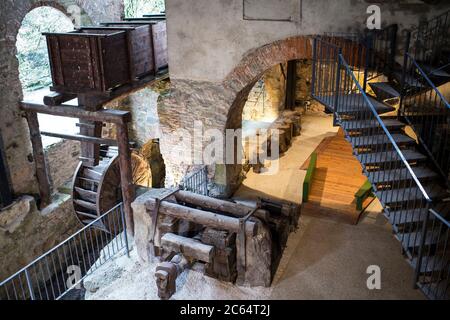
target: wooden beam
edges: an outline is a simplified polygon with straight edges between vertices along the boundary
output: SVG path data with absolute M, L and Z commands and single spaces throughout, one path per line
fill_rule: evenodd
M 180 190 L 175 195 L 177 202 L 182 202 L 209 210 L 217 211 L 230 214 L 231 215 L 238 218 L 242 218 L 248 215 L 254 209 L 240 204 L 238 204 L 227 201 L 211 198 L 209 197 Z M 265 210 L 257 210 L 254 214 L 254 216 L 268 222 L 269 216 L 269 212 Z
M 44 95 L 43 101 L 45 105 L 50 106 L 56 106 L 60 105 L 65 102 L 75 99 L 77 96 L 73 94 L 66 94 L 54 92 L 52 92 L 45 96 Z
M 161 239 L 161 246 L 170 253 L 171 252 L 180 253 L 187 257 L 207 263 L 211 263 L 213 258 L 214 251 L 214 247 L 193 239 L 184 237 L 170 233 L 166 233 Z
M 92 121 L 106 122 L 109 123 L 122 124 L 127 123 L 131 121 L 131 113 L 127 111 L 104 109 L 97 111 L 88 111 L 78 107 L 63 104 L 58 106 L 51 107 L 41 104 L 30 102 L 23 101 L 21 104 L 21 109 L 25 111 L 58 116 L 76 118 Z
M 47 207 L 51 202 L 51 189 L 46 160 L 41 137 L 37 115 L 35 112 L 26 112 L 26 118 L 28 122 L 31 140 L 33 148 L 33 152 L 36 169 L 36 174 L 38 182 L 41 201 L 41 209 Z
M 97 144 L 102 144 L 110 146 L 117 146 L 118 144 L 116 140 L 111 139 L 107 139 L 94 137 L 82 135 L 76 135 L 64 134 L 41 131 L 41 135 L 50 137 L 59 138 L 67 140 L 71 140 L 90 143 Z
M 206 211 L 196 209 L 165 201 L 160 203 L 159 213 L 189 221 L 202 225 L 222 230 L 226 230 L 235 233 L 241 232 L 239 219 Z M 256 222 L 248 221 L 245 224 L 245 230 L 247 235 L 252 236 L 256 235 L 258 227 Z M 148 199 L 146 206 L 148 211 L 154 210 L 156 203 L 156 199 Z
M 88 166 L 98 166 L 100 159 L 100 145 L 95 143 L 91 143 L 86 141 L 81 141 L 81 156 L 90 159 L 82 162 Z M 88 126 L 80 126 L 80 135 L 87 136 L 95 138 L 101 138 L 102 134 L 103 122 L 101 121 L 91 121 L 83 119 L 79 119 L 81 124 L 85 124 Z M 102 110 L 102 101 L 98 97 L 81 94 L 79 94 L 78 99 L 79 105 L 83 107 L 86 111 L 96 112 Z
M 117 134 L 119 154 L 119 160 L 121 180 L 122 192 L 127 228 L 128 233 L 132 236 L 134 236 L 134 224 L 133 213 L 131 205 L 135 198 L 135 187 L 132 180 L 131 155 L 129 144 L 128 127 L 126 124 L 117 125 Z

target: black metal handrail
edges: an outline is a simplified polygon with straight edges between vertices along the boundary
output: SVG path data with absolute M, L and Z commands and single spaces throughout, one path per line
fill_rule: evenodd
M 450 173 L 450 105 L 442 93 L 434 84 L 420 65 L 411 54 L 405 53 L 405 64 L 403 78 L 403 88 L 404 96 L 401 101 L 400 114 L 404 117 L 414 130 L 420 143 L 433 161 L 436 167 L 440 172 L 445 181 Z

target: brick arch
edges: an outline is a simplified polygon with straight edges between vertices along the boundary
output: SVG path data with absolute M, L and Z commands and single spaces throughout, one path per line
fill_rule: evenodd
M 312 37 L 308 36 L 296 36 L 273 42 L 252 50 L 247 53 L 236 67 L 228 74 L 223 83 L 225 87 L 232 90 L 237 93 L 241 92 L 250 84 L 257 81 L 261 77 L 264 72 L 275 65 L 291 60 L 302 59 L 312 59 Z
M 305 59 L 312 59 L 312 37 L 308 36 L 296 36 L 280 40 L 274 42 L 249 51 L 232 71 L 228 75 L 225 79 L 222 84 L 231 97 L 231 102 L 228 111 L 225 129 L 237 129 L 242 127 L 242 113 L 248 96 L 255 83 L 261 78 L 266 71 L 276 65 L 290 60 Z M 221 196 L 227 197 L 234 193 L 240 185 L 242 181 L 242 165 L 239 164 L 217 165 L 214 180 L 215 184 L 221 186 Z
M 229 109 L 227 118 L 226 129 L 235 129 L 240 127 L 242 118 L 242 114 L 246 99 L 253 86 L 262 76 L 267 70 L 276 65 L 290 60 L 305 59 L 312 59 L 312 37 L 308 36 L 294 36 L 268 44 L 252 50 L 248 52 L 235 68 L 229 73 L 223 82 L 224 87 L 233 92 L 235 97 Z

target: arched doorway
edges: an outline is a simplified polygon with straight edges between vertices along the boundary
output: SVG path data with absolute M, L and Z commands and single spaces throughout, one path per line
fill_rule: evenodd
M 78 19 L 68 15 L 82 11 L 63 7 L 56 3 L 50 2 L 35 8 L 26 14 L 18 31 L 16 45 L 19 74 L 24 100 L 42 103 L 42 97 L 49 93 L 52 82 L 46 39 L 41 33 L 48 32 L 68 32 L 73 31 Z M 51 180 L 55 191 L 69 180 L 78 161 L 79 151 L 79 143 L 48 137 L 43 137 L 43 143 L 48 161 Z M 77 134 L 77 119 L 57 117 L 39 114 L 38 118 L 41 131 L 68 133 Z
M 42 89 L 51 85 L 50 63 L 49 62 L 46 40 L 42 33 L 45 32 L 68 32 L 74 30 L 74 25 L 69 17 L 58 9 L 48 6 L 41 6 L 30 11 L 23 20 L 17 36 L 17 43 L 16 41 L 17 53 L 16 55 L 19 62 L 19 71 L 20 79 L 24 93 L 27 94 Z
M 312 49 L 312 37 L 304 36 L 292 37 L 274 42 L 255 49 L 248 53 L 226 78 L 223 83 L 224 87 L 233 92 L 234 99 L 228 111 L 225 131 L 230 129 L 235 130 L 242 128 L 243 114 L 250 93 L 258 81 L 263 78 L 270 70 L 293 60 L 303 60 L 307 59 L 311 60 L 313 56 Z M 222 196 L 226 197 L 230 195 L 238 188 L 242 181 L 242 164 L 220 164 L 216 166 L 215 181 L 216 186 L 220 189 Z

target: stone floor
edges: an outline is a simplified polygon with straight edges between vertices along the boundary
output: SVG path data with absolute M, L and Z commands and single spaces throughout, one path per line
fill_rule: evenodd
M 381 213 L 381 208 L 379 202 L 374 202 L 369 208 L 359 224 L 355 226 L 324 219 L 302 216 L 298 233 L 292 234 L 271 288 L 241 288 L 206 277 L 195 271 L 188 271 L 183 273 L 177 284 L 177 291 L 173 299 L 297 299 L 425 299 L 418 290 L 412 290 L 413 271 L 401 254 L 400 246 L 393 236 L 389 225 Z M 280 170 L 275 176 L 266 176 L 250 173 L 241 189 L 236 193 L 236 200 L 246 203 L 253 202 L 258 195 L 270 196 L 296 202 L 301 202 L 301 186 L 305 173 L 298 169 L 325 136 L 334 134 L 338 128 L 332 128 L 332 118 L 319 114 L 309 114 L 304 117 L 303 135 L 295 140 L 293 146 L 280 161 Z M 125 256 L 119 257 L 103 267 L 85 281 L 87 290 L 86 299 L 157 299 L 157 291 L 153 276 L 156 265 L 152 264 L 145 265 L 138 261 L 136 253 L 132 251 L 130 259 Z M 379 266 L 381 270 L 381 290 L 368 290 L 367 285 L 367 268 L 373 265 Z

